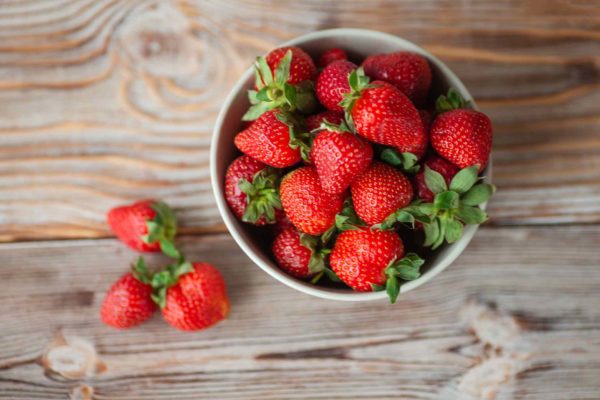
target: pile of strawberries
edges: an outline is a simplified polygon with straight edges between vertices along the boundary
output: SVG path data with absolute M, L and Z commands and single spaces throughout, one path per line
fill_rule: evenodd
M 225 194 L 231 210 L 242 221 L 259 226 L 271 225 L 276 235 L 271 246 L 273 257 L 281 269 L 295 277 L 316 283 L 324 276 L 333 281 L 340 281 L 356 291 L 386 290 L 392 303 L 396 300 L 402 283 L 419 277 L 425 251 L 460 239 L 465 224 L 481 224 L 488 216 L 477 206 L 488 200 L 495 190 L 494 186 L 480 182 L 480 174 L 487 165 L 492 145 L 492 126 L 488 116 L 473 109 L 451 88 L 446 95 L 431 93 L 432 73 L 428 61 L 420 55 L 407 52 L 372 55 L 363 60 L 360 66 L 349 60 L 344 49 L 331 49 L 319 57 L 319 70 L 310 55 L 297 46 L 274 49 L 265 57 L 258 57 L 255 66 L 255 88 L 249 91 L 250 108 L 244 116 L 244 128 L 233 140 L 242 154 L 230 164 L 226 173 Z
M 103 322 L 110 326 L 121 329 L 133 327 L 148 319 L 160 308 L 165 321 L 179 330 L 190 331 L 207 328 L 224 319 L 228 314 L 230 307 L 223 278 L 218 270 L 208 263 L 187 261 L 181 251 L 175 246 L 174 239 L 177 232 L 177 222 L 173 212 L 163 201 L 145 200 L 110 210 L 107 219 L 112 230 L 119 239 L 134 250 L 141 252 L 161 252 L 175 261 L 153 273 L 148 269 L 143 257 L 139 257 L 132 267 L 132 271 L 122 276 L 109 290 L 102 305 L 100 314 Z

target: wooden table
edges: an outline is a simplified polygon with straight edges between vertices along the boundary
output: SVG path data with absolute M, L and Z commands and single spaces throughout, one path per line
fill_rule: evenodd
M 224 1 L 172 2 L 93 0 L 1 0 L 0 9 L 0 241 L 0 399 L 353 399 L 600 399 L 600 2 L 592 0 L 468 1 Z M 249 262 L 225 231 L 213 201 L 207 164 L 212 123 L 225 95 L 253 57 L 298 34 L 331 27 L 366 27 L 394 33 L 420 44 L 446 62 L 460 76 L 495 123 L 495 181 L 500 191 L 489 206 L 492 219 L 453 266 L 419 290 L 403 295 L 395 307 L 382 303 L 349 304 L 311 298 L 277 283 Z M 170 328 L 157 317 L 137 329 L 117 331 L 101 325 L 97 313 L 105 291 L 136 255 L 110 236 L 103 216 L 113 205 L 149 197 L 162 198 L 175 207 L 183 224 L 182 244 L 192 258 L 217 263 L 227 279 L 233 307 L 230 319 L 211 330 L 183 334 Z

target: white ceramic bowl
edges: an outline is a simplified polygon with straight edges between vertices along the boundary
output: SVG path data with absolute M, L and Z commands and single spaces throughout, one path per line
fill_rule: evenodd
M 318 286 L 294 278 L 281 271 L 267 253 L 261 246 L 256 229 L 238 221 L 229 208 L 224 197 L 224 183 L 226 170 L 231 161 L 240 154 L 233 143 L 234 136 L 241 130 L 241 117 L 249 106 L 246 91 L 254 85 L 253 71 L 250 67 L 234 86 L 223 104 L 215 124 L 211 146 L 210 163 L 210 170 L 213 189 L 219 211 L 231 235 L 250 259 L 275 279 L 299 291 L 322 298 L 347 301 L 363 301 L 388 298 L 386 292 L 356 292 L 349 289 L 338 289 Z M 345 49 L 351 57 L 363 58 L 371 54 L 384 53 L 403 50 L 420 54 L 429 60 L 433 72 L 443 89 L 452 87 L 475 106 L 472 97 L 460 80 L 444 63 L 420 47 L 408 41 L 392 35 L 370 30 L 354 29 L 330 29 L 311 33 L 295 38 L 279 46 L 297 45 L 315 57 L 329 48 L 338 47 Z M 424 273 L 419 279 L 405 283 L 401 287 L 402 293 L 415 289 L 431 279 L 445 269 L 461 254 L 473 237 L 479 226 L 469 225 L 465 227 L 463 236 L 454 244 L 443 247 L 429 257 L 423 269 Z M 490 183 L 491 161 L 486 170 L 486 182 Z

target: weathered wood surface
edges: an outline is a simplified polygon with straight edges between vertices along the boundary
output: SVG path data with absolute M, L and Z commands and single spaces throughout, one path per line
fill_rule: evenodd
M 357 398 L 450 400 L 489 399 L 594 400 L 600 395 L 600 285 L 600 226 L 576 227 L 484 228 L 454 265 L 420 289 L 403 295 L 395 307 L 382 302 L 356 304 L 327 301 L 309 297 L 277 283 L 248 261 L 226 234 L 183 238 L 184 247 L 193 258 L 211 261 L 220 266 L 227 280 L 233 306 L 230 319 L 215 328 L 197 333 L 177 333 L 157 317 L 138 328 L 121 332 L 103 326 L 96 316 L 106 288 L 136 255 L 113 239 L 4 244 L 0 248 L 2 290 L 0 296 L 0 399 L 64 399 L 67 394 L 93 392 L 96 399 L 310 399 Z
M 144 197 L 162 197 L 179 209 L 187 232 L 223 231 L 210 188 L 207 165 L 211 128 L 220 104 L 230 87 L 254 56 L 291 37 L 318 29 L 337 27 L 365 27 L 390 32 L 412 40 L 441 57 L 464 81 L 495 124 L 495 179 L 500 190 L 490 210 L 496 224 L 600 223 L 600 7 L 597 1 L 393 1 L 213 1 L 190 2 L 89 0 L 67 1 L 3 0 L 0 6 L 0 240 L 100 237 L 109 235 L 103 222 L 105 211 L 115 204 Z

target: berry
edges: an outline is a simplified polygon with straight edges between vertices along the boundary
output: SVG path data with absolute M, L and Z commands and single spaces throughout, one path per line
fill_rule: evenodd
M 217 269 L 208 263 L 193 263 L 191 271 L 179 276 L 176 283 L 169 287 L 166 292 L 165 304 L 162 310 L 163 318 L 171 325 L 179 330 L 188 331 L 203 329 L 211 326 L 226 318 L 230 309 L 230 304 L 227 296 L 225 283 L 223 277 Z
M 432 154 L 427 157 L 422 164 L 441 174 L 448 185 L 459 170 L 456 166 L 442 158 Z M 423 167 L 414 177 L 414 181 L 418 198 L 419 198 L 426 202 L 433 202 L 434 198 L 434 194 L 427 186 L 425 180 L 425 172 Z
M 456 109 L 441 114 L 433 121 L 430 134 L 432 146 L 439 155 L 460 168 L 464 168 L 475 165 L 479 165 L 479 173 L 485 168 L 488 162 L 492 144 L 492 127 L 490 119 L 483 113 L 468 109 Z
M 350 94 L 346 95 L 342 104 L 351 118 L 358 134 L 376 143 L 394 147 L 401 153 L 411 153 L 420 158 L 426 150 L 428 138 L 417 110 L 406 96 L 395 87 L 379 80 L 368 85 L 368 79 L 360 69 L 350 75 L 349 80 L 352 90 Z
M 111 286 L 102 304 L 100 313 L 102 321 L 106 324 L 113 327 L 123 329 L 135 326 L 150 318 L 157 308 L 151 297 L 152 293 L 152 287 L 148 284 L 142 282 L 131 273 L 127 273 Z
M 292 227 L 284 230 L 275 238 L 271 248 L 276 261 L 279 267 L 284 271 L 291 275 L 301 279 L 307 279 L 315 274 L 309 269 L 309 264 L 314 251 L 302 244 L 301 239 L 302 234 L 296 228 Z
M 334 125 L 340 125 L 344 120 L 344 116 L 343 112 L 339 111 L 332 111 L 328 110 L 323 112 L 306 117 L 305 122 L 305 126 L 306 130 L 311 131 L 320 128 L 323 122 L 327 122 Z
M 343 108 L 340 104 L 345 94 L 350 92 L 350 86 L 348 80 L 348 75 L 358 67 L 355 64 L 346 60 L 340 60 L 332 63 L 325 67 L 318 77 L 316 83 L 316 95 L 321 104 L 329 110 L 336 111 L 343 111 Z
M 107 221 L 111 229 L 116 236 L 129 247 L 137 251 L 146 252 L 157 252 L 162 249 L 167 255 L 172 255 L 176 251 L 173 245 L 173 241 L 177 228 L 176 220 L 173 212 L 165 203 L 153 200 L 142 200 L 129 205 L 112 208 L 107 215 Z
M 344 50 L 340 48 L 331 48 L 323 53 L 319 58 L 318 63 L 319 67 L 323 68 L 335 61 L 342 60 L 347 60 L 348 56 Z
M 303 232 L 313 235 L 319 235 L 323 233 L 334 224 L 336 214 L 342 210 L 343 206 L 344 196 L 340 195 L 329 194 L 322 189 L 317 172 L 314 167 L 301 167 L 289 173 L 283 178 L 280 188 L 280 194 L 282 203 L 284 210 L 296 228 Z
M 366 169 L 371 163 L 373 156 L 373 151 L 371 146 L 368 142 L 346 130 L 331 128 L 322 131 L 314 138 L 311 154 L 311 158 L 317 171 L 321 185 L 324 191 L 334 194 L 341 194 L 349 187 L 350 183 Z
M 290 145 L 290 132 L 291 126 L 282 121 L 278 117 L 279 111 L 267 111 L 246 129 L 236 135 L 234 142 L 238 149 L 244 153 L 270 166 L 278 168 L 284 168 L 298 163 L 301 159 L 301 154 L 299 148 L 292 148 Z
M 276 70 L 282 58 L 285 56 L 288 51 L 291 51 L 292 56 L 287 83 L 292 84 L 297 84 L 312 79 L 316 72 L 316 68 L 311 56 L 299 47 L 292 46 L 290 47 L 284 47 L 272 50 L 266 57 L 266 61 L 271 70 L 273 75 L 275 75 Z
M 397 52 L 393 53 L 373 55 L 366 58 L 362 65 L 366 74 L 374 80 L 380 80 L 388 82 L 396 87 L 402 92 L 412 101 L 417 104 L 422 104 L 426 98 L 431 85 L 432 75 L 430 66 L 426 59 L 419 55 L 408 52 Z
M 354 208 L 358 216 L 369 225 L 378 224 L 382 222 L 389 216 L 400 208 L 406 207 L 412 199 L 413 195 L 413 190 L 409 179 L 396 169 L 384 163 L 378 162 L 373 162 L 369 168 L 352 183 L 350 187 Z
M 282 209 L 277 188 L 278 176 L 271 168 L 250 156 L 242 155 L 234 160 L 227 169 L 225 180 L 225 198 L 235 216 L 243 221 L 259 226 L 276 222 L 277 211 Z

